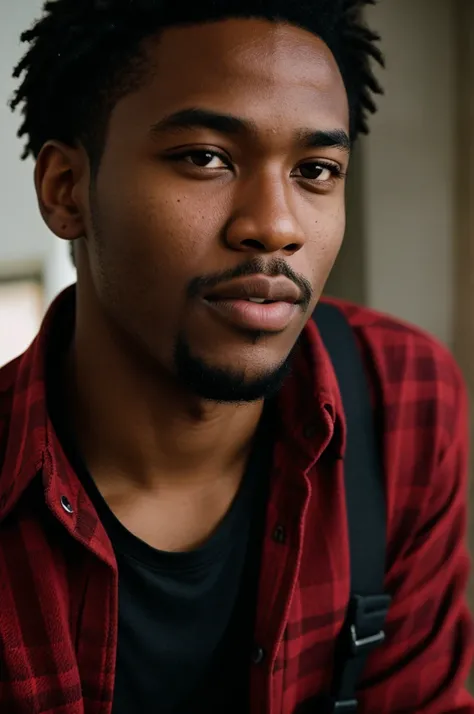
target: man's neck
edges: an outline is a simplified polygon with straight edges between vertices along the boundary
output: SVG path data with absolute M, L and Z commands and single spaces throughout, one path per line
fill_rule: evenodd
M 72 425 L 79 448 L 95 479 L 107 481 L 120 473 L 120 480 L 130 480 L 131 486 L 147 488 L 178 481 L 183 487 L 188 480 L 190 485 L 213 480 L 226 473 L 237 473 L 243 470 L 263 409 L 263 402 L 239 405 L 213 403 L 198 399 L 189 394 L 168 374 L 160 374 L 159 370 L 144 369 L 103 330 L 99 338 L 86 334 L 79 320 L 65 369 L 64 379 L 72 412 Z

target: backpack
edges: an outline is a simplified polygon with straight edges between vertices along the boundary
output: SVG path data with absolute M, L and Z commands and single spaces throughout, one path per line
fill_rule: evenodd
M 369 387 L 360 352 L 353 331 L 342 312 L 335 305 L 320 303 L 312 315 L 331 359 L 339 385 L 347 424 L 347 441 L 344 462 L 345 492 L 349 534 L 351 593 L 344 625 L 336 644 L 333 678 L 330 694 L 302 709 L 300 713 L 311 712 L 322 714 L 351 713 L 357 711 L 357 690 L 368 654 L 385 640 L 384 626 L 391 599 L 384 591 L 386 536 L 386 504 L 382 461 L 375 429 Z

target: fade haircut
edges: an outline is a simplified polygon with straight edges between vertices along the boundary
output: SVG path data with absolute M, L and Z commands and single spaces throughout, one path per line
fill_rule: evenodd
M 142 41 L 169 27 L 215 21 L 232 18 L 251 18 L 290 23 L 313 33 L 325 42 L 335 57 L 344 81 L 349 101 L 351 140 L 368 131 L 368 116 L 376 110 L 374 96 L 382 91 L 373 72 L 373 61 L 383 66 L 383 58 L 377 43 L 380 38 L 361 21 L 364 5 L 375 4 L 376 0 L 59 0 L 51 0 L 45 3 L 42 17 L 20 38 L 30 46 L 14 71 L 14 78 L 21 78 L 21 82 L 10 103 L 13 110 L 21 105 L 23 118 L 18 134 L 25 141 L 23 157 L 37 157 L 43 145 L 49 140 L 57 140 L 72 146 L 82 143 L 93 167 L 98 167 L 106 138 L 109 114 L 118 100 L 139 87 L 147 72 L 147 60 Z

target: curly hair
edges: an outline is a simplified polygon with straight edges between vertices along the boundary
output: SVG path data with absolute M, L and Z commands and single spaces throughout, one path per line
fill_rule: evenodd
M 73 146 L 80 140 L 93 163 L 99 161 L 105 139 L 109 115 L 115 103 L 129 92 L 139 87 L 147 68 L 147 61 L 142 41 L 171 26 L 217 21 L 229 18 L 256 18 L 287 22 L 308 30 L 322 39 L 333 53 L 339 66 L 349 99 L 351 139 L 355 139 L 360 133 L 368 133 L 368 117 L 377 110 L 373 96 L 383 92 L 373 72 L 373 62 L 383 65 L 383 57 L 378 45 L 379 36 L 369 29 L 361 19 L 363 5 L 374 4 L 377 0 L 202 0 L 192 3 L 187 0 L 50 0 L 44 4 L 43 16 L 20 38 L 30 46 L 14 71 L 14 78 L 21 78 L 21 82 L 10 103 L 13 110 L 21 105 L 23 118 L 18 134 L 25 142 L 23 157 L 37 157 L 44 143 L 53 139 Z

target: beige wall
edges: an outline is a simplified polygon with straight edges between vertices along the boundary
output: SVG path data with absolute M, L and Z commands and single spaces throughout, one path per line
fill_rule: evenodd
M 346 200 L 347 210 L 347 226 L 343 245 L 335 265 L 327 281 L 325 293 L 358 303 L 367 304 L 367 292 L 365 222 L 364 218 L 365 204 L 363 192 L 363 146 L 358 142 L 351 157 L 350 168 L 348 175 Z
M 380 112 L 374 117 L 370 137 L 364 144 L 365 204 L 365 228 L 367 264 L 367 297 L 369 304 L 400 316 L 425 328 L 447 343 L 452 344 L 453 270 L 452 244 L 454 232 L 454 191 L 455 66 L 454 27 L 455 9 L 453 0 L 383 0 L 367 13 L 369 22 L 381 32 L 388 70 L 381 77 L 387 93 L 380 103 Z
M 367 13 L 369 23 L 381 33 L 387 68 L 379 73 L 387 94 L 378 101 L 379 111 L 371 121 L 371 134 L 361 140 L 351 166 L 348 194 L 348 226 L 344 246 L 327 287 L 328 292 L 349 299 L 360 301 L 408 320 L 428 330 L 451 346 L 453 337 L 453 260 L 455 159 L 455 36 L 456 0 L 382 0 Z
M 456 353 L 474 396 L 474 2 L 470 0 L 459 0 L 458 33 L 458 61 L 459 71 L 457 75 L 458 100 L 457 143 L 458 179 L 456 184 L 457 194 L 456 208 L 457 212 L 455 254 L 456 289 L 455 296 L 455 347 Z

